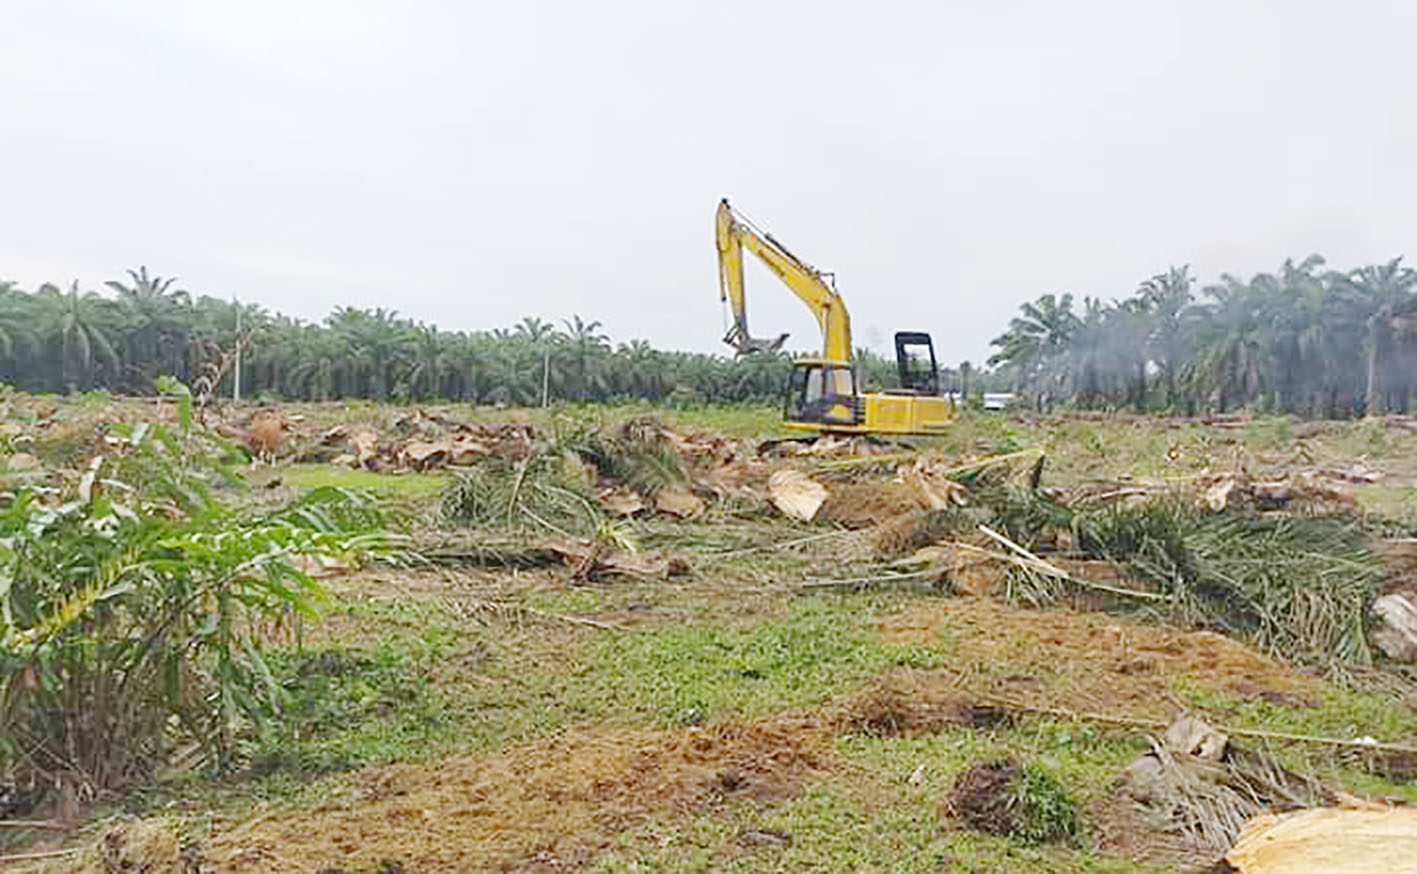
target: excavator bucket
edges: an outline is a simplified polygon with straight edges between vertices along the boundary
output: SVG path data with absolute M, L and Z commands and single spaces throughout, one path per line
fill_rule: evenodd
M 724 338 L 725 342 L 734 347 L 737 357 L 745 357 L 757 354 L 768 354 L 775 353 L 782 348 L 789 335 L 785 332 L 775 339 L 753 338 L 741 333 L 731 332 Z

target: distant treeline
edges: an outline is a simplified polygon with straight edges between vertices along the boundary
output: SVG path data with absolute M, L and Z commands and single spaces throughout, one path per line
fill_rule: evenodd
M 642 340 L 613 344 L 598 322 L 575 316 L 558 324 L 530 316 L 509 329 L 450 332 L 381 309 L 337 308 L 321 323 L 304 322 L 249 305 L 189 293 L 142 267 L 96 291 L 45 285 L 30 293 L 0 281 L 0 381 L 33 392 L 108 391 L 149 395 L 161 374 L 232 393 L 237 348 L 241 349 L 241 394 L 296 400 L 451 400 L 481 403 L 536 404 L 542 400 L 775 401 L 782 397 L 791 358 L 774 354 L 738 360 L 724 356 L 657 350 Z M 1036 406 L 1197 412 L 1253 409 L 1332 417 L 1408 411 L 1417 390 L 1417 273 L 1397 260 L 1344 272 L 1323 270 L 1323 258 L 1313 256 L 1244 281 L 1229 275 L 1197 291 L 1188 267 L 1173 268 L 1141 283 L 1132 296 L 1114 302 L 1049 293 L 1026 305 L 993 344 L 989 367 L 944 371 L 943 387 L 972 391 L 1012 389 Z M 894 364 L 866 350 L 857 350 L 864 387 L 892 386 Z
M 143 268 L 105 285 L 104 293 L 45 285 L 31 293 L 0 281 L 0 381 L 31 392 L 109 391 L 136 394 L 154 393 L 158 376 L 171 375 L 191 384 L 214 386 L 229 397 L 234 387 L 236 349 L 241 348 L 241 390 L 243 397 L 266 396 L 292 400 L 361 398 L 379 400 L 451 400 L 484 403 L 533 404 L 550 401 L 632 399 L 725 402 L 781 399 L 791 358 L 773 354 L 738 360 L 722 356 L 657 350 L 641 339 L 613 345 L 600 323 L 575 316 L 559 325 L 530 316 L 510 329 L 450 333 L 382 309 L 336 308 L 320 325 L 300 321 L 250 305 L 193 295 Z M 867 384 L 886 385 L 893 370 L 881 357 L 862 351 L 862 367 Z
M 1084 297 L 1079 311 L 1071 294 L 1048 294 L 1026 304 L 992 345 L 997 351 L 988 362 L 1034 405 L 1192 412 L 1228 411 L 1243 407 L 1308 416 L 1339 417 L 1409 410 L 1417 382 L 1417 273 L 1400 260 L 1343 272 L 1324 270 L 1324 258 L 1315 255 L 1300 261 L 1286 260 L 1276 273 L 1261 273 L 1246 281 L 1226 274 L 1219 283 L 1198 290 L 1187 267 L 1172 268 L 1141 283 L 1132 296 L 1112 303 Z

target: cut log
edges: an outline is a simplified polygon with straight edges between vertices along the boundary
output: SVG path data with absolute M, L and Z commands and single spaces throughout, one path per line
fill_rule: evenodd
M 801 472 L 789 469 L 782 469 L 773 473 L 768 482 L 768 491 L 771 502 L 782 512 L 789 517 L 804 520 L 812 520 L 827 498 L 827 489 Z
M 1412 871 L 1417 854 L 1417 807 L 1372 805 L 1359 808 L 1335 807 L 1310 809 L 1283 815 L 1263 812 L 1249 822 L 1225 858 L 1241 874 L 1296 874 L 1314 872 L 1329 874 L 1399 874 Z

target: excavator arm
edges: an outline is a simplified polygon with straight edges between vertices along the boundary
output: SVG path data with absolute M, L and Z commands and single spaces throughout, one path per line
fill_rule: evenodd
M 753 339 L 748 330 L 743 273 L 743 250 L 748 250 L 760 259 L 811 310 L 821 329 L 823 340 L 823 359 L 849 363 L 852 349 L 849 317 L 842 299 L 828 283 L 821 272 L 792 254 L 769 234 L 760 231 L 732 209 L 726 199 L 720 202 L 717 213 L 717 241 L 721 297 L 731 305 L 733 324 L 724 340 L 742 355 L 762 350 L 775 351 L 782 346 L 788 335 L 783 334 L 775 340 Z

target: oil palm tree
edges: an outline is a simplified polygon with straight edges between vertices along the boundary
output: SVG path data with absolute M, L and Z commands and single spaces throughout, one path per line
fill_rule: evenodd
M 0 281 L 0 380 L 13 384 L 21 375 L 32 376 L 37 369 L 33 365 L 39 351 L 38 336 L 35 329 L 36 313 L 33 299 L 19 290 L 13 282 Z
M 1108 378 L 1112 371 L 1111 344 L 1108 334 L 1111 306 L 1096 298 L 1086 297 L 1083 302 L 1083 309 L 1069 342 L 1069 387 L 1080 406 L 1095 407 L 1103 404 L 1107 393 Z
M 1193 320 L 1196 325 L 1196 352 L 1189 369 L 1190 383 L 1199 400 L 1221 412 L 1253 402 L 1258 399 L 1262 390 L 1261 321 L 1260 292 L 1235 276 L 1223 274 L 1220 282 L 1202 288 L 1202 302 L 1195 308 Z
M 601 332 L 602 324 L 599 320 L 586 321 L 578 313 L 570 320 L 564 322 L 567 338 L 566 342 L 575 376 L 578 396 L 583 401 L 604 391 L 605 384 L 599 366 L 609 348 L 609 337 Z
M 418 397 L 426 401 L 434 400 L 441 395 L 443 377 L 448 370 L 450 361 L 448 335 L 441 334 L 435 326 L 421 325 L 414 328 L 410 370 L 408 376 L 410 397 Z
M 1150 316 L 1147 349 L 1149 359 L 1158 369 L 1162 384 L 1165 405 L 1169 407 L 1175 404 L 1177 371 L 1189 354 L 1188 333 L 1185 325 L 1187 307 L 1191 304 L 1194 279 L 1190 274 L 1188 265 L 1179 268 L 1172 266 L 1166 272 L 1157 274 L 1142 283 L 1137 292 Z
M 66 293 L 50 283 L 42 286 L 36 294 L 36 303 L 42 325 L 41 330 L 48 342 L 54 365 L 50 373 L 58 377 L 58 384 L 50 387 L 67 391 L 86 390 L 104 384 L 117 388 L 114 382 L 123 369 L 118 347 L 120 318 L 113 305 L 95 292 L 80 292 L 78 282 L 74 281 Z
M 157 375 L 165 373 L 188 379 L 186 356 L 191 322 L 191 299 L 187 291 L 173 288 L 177 279 L 150 275 L 145 265 L 136 270 L 127 270 L 128 281 L 109 280 L 104 284 L 114 292 L 127 317 L 123 340 L 124 353 L 129 372 L 125 376 L 125 387 L 132 391 L 147 392 L 153 390 Z
M 1011 372 L 1018 391 L 1032 393 L 1041 402 L 1045 395 L 1056 389 L 1065 371 L 1059 368 L 1065 361 L 1072 335 L 1079 322 L 1072 308 L 1072 294 L 1055 295 L 1050 293 L 1021 305 L 1020 314 L 1011 320 L 1007 331 L 990 342 L 999 350 L 988 359 L 991 366 L 999 366 Z
M 1405 409 L 1412 391 L 1411 370 L 1401 349 L 1402 330 L 1394 331 L 1394 320 L 1412 303 L 1417 285 L 1417 271 L 1402 265 L 1400 257 L 1381 265 L 1371 265 L 1331 277 L 1335 294 L 1346 302 L 1346 322 L 1361 321 L 1361 339 L 1359 347 L 1363 350 L 1364 364 L 1362 394 L 1365 408 L 1372 412 Z
M 388 399 L 390 388 L 399 384 L 412 357 L 414 331 L 410 323 L 397 319 L 397 311 L 381 309 L 366 310 L 339 306 L 327 319 L 327 324 L 343 344 L 350 370 L 355 394 L 381 401 Z M 347 383 L 346 392 L 351 390 Z

